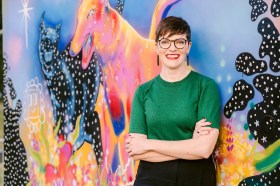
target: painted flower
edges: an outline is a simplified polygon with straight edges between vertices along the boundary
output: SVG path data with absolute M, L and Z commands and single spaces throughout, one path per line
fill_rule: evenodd
M 61 186 L 59 185 L 68 186 L 77 185 L 76 175 L 76 171 L 77 167 L 75 164 L 71 165 L 70 164 L 70 159 L 72 155 L 72 146 L 69 142 L 65 142 L 65 144 L 60 148 L 59 149 L 59 165 L 56 167 L 53 165 L 49 163 L 46 164 L 46 169 L 45 176 L 46 182 L 47 184 L 56 185 Z

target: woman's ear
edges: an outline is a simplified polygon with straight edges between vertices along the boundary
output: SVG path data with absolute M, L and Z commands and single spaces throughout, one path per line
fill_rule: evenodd
M 159 53 L 158 48 L 158 44 L 156 42 L 155 45 L 155 51 L 158 55 Z
M 192 45 L 192 42 L 188 42 L 189 47 L 188 54 L 190 50 Z

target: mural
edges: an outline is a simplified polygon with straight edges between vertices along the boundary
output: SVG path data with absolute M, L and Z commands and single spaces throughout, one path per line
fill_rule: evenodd
M 3 0 L 4 53 L 4 126 L 5 140 L 4 153 L 5 157 L 4 178 L 5 185 L 132 185 L 138 164 L 128 157 L 124 149 L 124 143 L 129 127 L 131 101 L 135 90 L 138 85 L 149 80 L 159 73 L 160 66 L 157 67 L 154 37 L 155 29 L 160 19 L 169 15 L 181 16 L 191 24 L 193 44 L 190 55 L 190 62 L 193 69 L 214 79 L 218 82 L 222 98 L 223 106 L 221 135 L 214 155 L 217 166 L 217 174 L 219 185 L 280 185 L 280 87 L 280 2 L 276 0 L 231 0 L 227 1 L 217 0 L 207 2 L 200 0 L 145 0 L 141 1 L 109 0 L 44 0 L 40 1 L 30 0 L 13 1 Z

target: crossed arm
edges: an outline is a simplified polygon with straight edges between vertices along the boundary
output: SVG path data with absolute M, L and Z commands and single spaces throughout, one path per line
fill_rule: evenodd
M 126 150 L 129 154 L 134 160 L 143 160 L 151 162 L 159 162 L 178 159 L 182 159 L 193 160 L 207 158 L 211 155 L 215 147 L 219 134 L 219 130 L 206 126 L 212 123 L 206 122 L 204 118 L 196 124 L 196 128 L 193 134 L 193 138 L 185 140 L 173 141 L 158 140 L 148 139 L 146 135 L 133 133 L 129 135 L 128 139 L 126 141 Z

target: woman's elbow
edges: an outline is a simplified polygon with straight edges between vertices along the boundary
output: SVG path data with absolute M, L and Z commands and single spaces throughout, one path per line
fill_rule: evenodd
M 214 149 L 212 148 L 205 148 L 204 150 L 203 148 L 202 155 L 201 153 L 202 158 L 207 159 L 212 155 Z
M 134 155 L 130 157 L 135 161 L 141 160 L 140 159 L 140 157 L 136 155 Z
M 204 153 L 202 156 L 203 159 L 208 159 L 211 155 L 213 153 Z
M 219 133 L 219 131 L 220 130 L 216 129 L 212 131 L 212 136 L 209 136 L 212 138 L 202 138 L 201 144 L 205 144 L 203 145 L 198 146 L 201 148 L 200 151 L 203 154 L 201 154 L 203 158 L 208 159 L 212 154 L 215 148 L 217 141 Z

